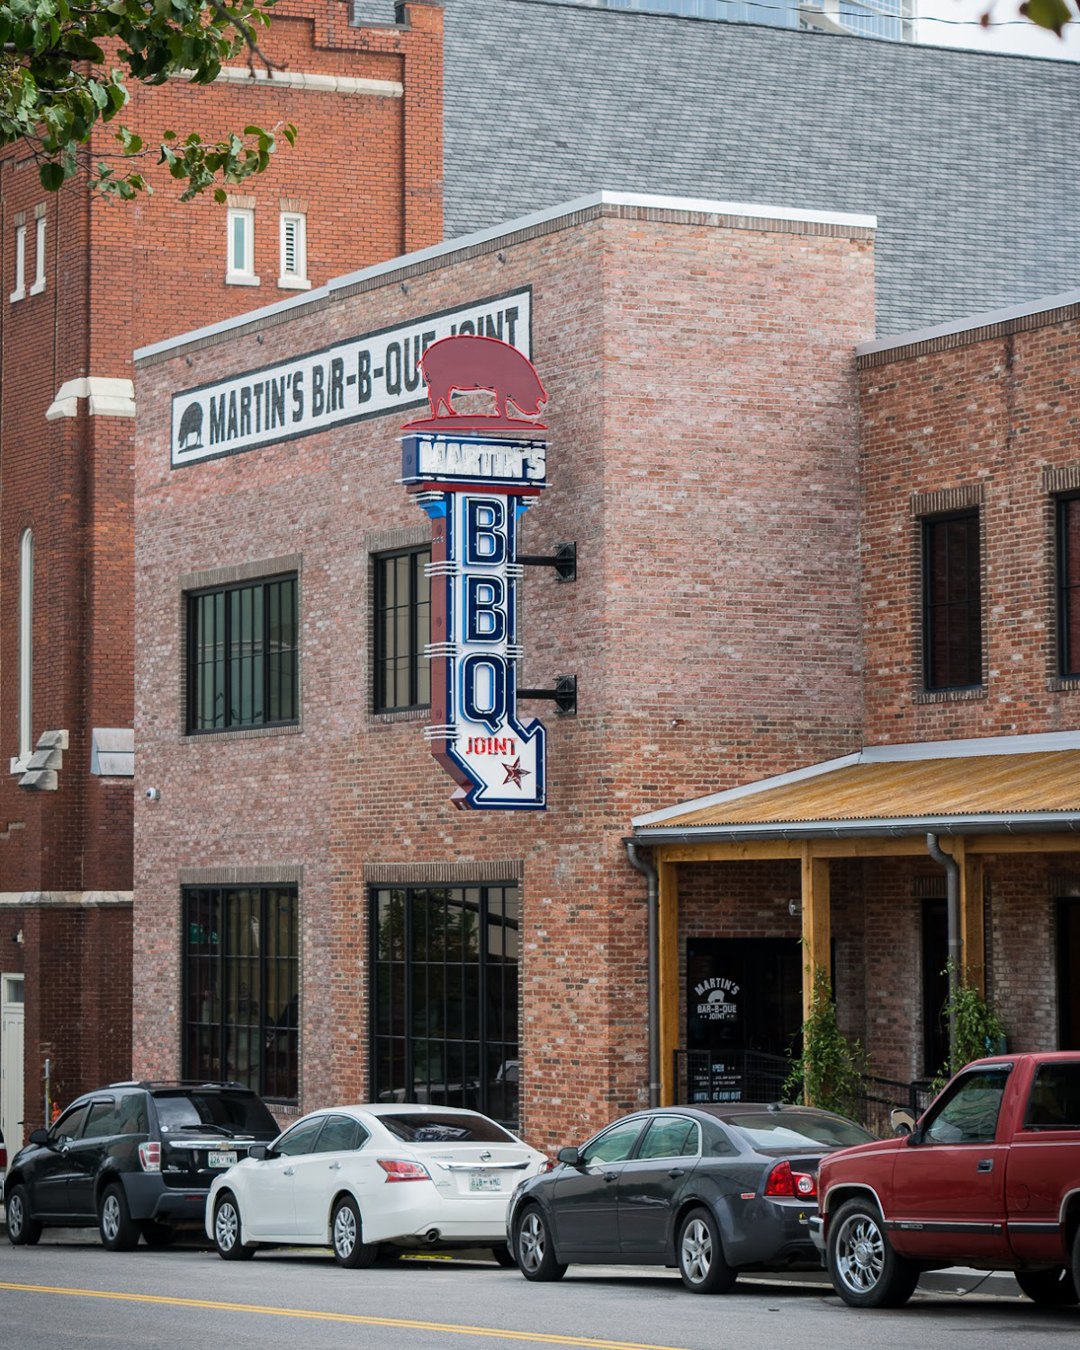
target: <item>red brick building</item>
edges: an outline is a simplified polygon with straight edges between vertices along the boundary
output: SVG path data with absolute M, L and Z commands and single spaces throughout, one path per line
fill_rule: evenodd
M 624 839 L 632 815 L 690 792 L 845 753 L 857 737 L 851 710 L 861 705 L 856 343 L 872 331 L 872 219 L 600 195 L 338 279 L 325 296 L 151 345 L 137 354 L 136 547 L 137 740 L 134 1059 L 137 1073 L 245 1075 L 286 1113 L 333 1101 L 421 1095 L 467 1102 L 522 1124 L 534 1141 L 561 1142 L 569 1117 L 594 1123 L 647 1099 L 647 908 L 644 881 L 628 865 Z M 400 484 L 399 409 L 290 437 L 278 427 L 253 442 L 230 450 L 223 391 L 262 388 L 311 369 L 364 337 L 381 377 L 404 331 L 481 318 L 509 334 L 510 314 L 548 391 L 549 490 L 522 520 L 520 552 L 544 556 L 575 543 L 578 580 L 561 584 L 551 567 L 528 567 L 520 588 L 523 687 L 550 688 L 561 674 L 577 676 L 577 713 L 563 717 L 534 702 L 548 730 L 548 809 L 542 813 L 459 812 L 425 743 L 424 566 L 433 528 Z M 211 399 L 200 450 L 187 459 L 187 405 Z M 261 606 L 268 637 L 244 648 Z M 760 903 L 738 930 L 756 932 Z
M 75 181 L 54 196 L 42 191 L 33 159 L 16 146 L 0 157 L 0 335 L 3 489 L 0 505 L 0 643 L 5 667 L 0 692 L 0 949 L 5 1097 L 0 1118 L 9 1143 L 42 1119 L 49 1060 L 52 1098 L 59 1101 L 130 1070 L 133 726 L 133 641 L 132 348 L 171 332 L 317 291 L 330 277 L 441 238 L 441 7 L 421 0 L 399 7 L 399 23 L 356 28 L 343 0 L 284 0 L 264 46 L 277 69 L 254 80 L 242 64 L 209 87 L 194 89 L 181 81 L 135 93 L 124 120 L 150 142 L 168 126 L 215 136 L 253 122 L 271 129 L 289 121 L 301 128 L 297 146 L 280 150 L 266 173 L 230 193 L 228 202 L 179 203 L 180 184 L 147 170 L 155 195 L 121 206 L 93 197 Z M 95 131 L 94 157 L 112 150 L 111 128 Z

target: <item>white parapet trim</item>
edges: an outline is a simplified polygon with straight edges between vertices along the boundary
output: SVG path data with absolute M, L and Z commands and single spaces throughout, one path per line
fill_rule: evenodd
M 49 421 L 78 416 L 78 400 L 84 398 L 88 400 L 88 411 L 90 416 L 133 417 L 137 414 L 134 398 L 134 385 L 132 380 L 101 377 L 84 377 L 65 382 L 61 385 L 45 415 Z
M 238 67 L 223 66 L 213 82 L 229 82 L 249 85 L 257 83 L 272 84 L 288 88 L 316 92 L 395 98 L 403 98 L 404 88 L 402 82 L 301 71 L 252 69 L 245 65 Z M 190 80 L 195 71 L 176 71 L 171 78 Z

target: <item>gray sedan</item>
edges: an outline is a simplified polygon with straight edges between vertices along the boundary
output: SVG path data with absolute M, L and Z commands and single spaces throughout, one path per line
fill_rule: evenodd
M 873 1140 L 874 1136 L 845 1118 L 811 1108 L 777 1104 L 735 1104 L 644 1110 L 614 1122 L 581 1147 L 560 1149 L 554 1169 L 523 1181 L 514 1192 L 507 1218 L 511 1247 L 522 1274 L 531 1281 L 559 1280 L 570 1263 L 610 1263 L 678 1266 L 687 1289 L 704 1294 L 727 1292 L 741 1271 L 821 1266 L 807 1223 L 817 1212 L 816 1174 L 821 1157 L 834 1149 Z

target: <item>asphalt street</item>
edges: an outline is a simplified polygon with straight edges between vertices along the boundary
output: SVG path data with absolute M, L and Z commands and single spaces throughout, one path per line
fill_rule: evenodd
M 601 1350 L 852 1350 L 911 1350 L 912 1346 L 948 1346 L 957 1350 L 1078 1344 L 1080 1309 L 1049 1313 L 1014 1295 L 988 1294 L 978 1275 L 951 1278 L 970 1293 L 920 1291 L 904 1310 L 862 1313 L 845 1307 L 820 1277 L 800 1281 L 745 1276 L 726 1297 L 699 1297 L 685 1291 L 674 1271 L 622 1267 L 574 1267 L 558 1284 L 534 1285 L 486 1260 L 409 1259 L 363 1271 L 340 1270 L 327 1252 L 311 1249 L 261 1253 L 248 1263 L 225 1263 L 211 1250 L 189 1246 L 112 1255 L 90 1233 L 42 1240 L 35 1248 L 0 1247 L 0 1345 L 6 1350 L 184 1350 L 222 1345 L 232 1350 L 321 1350 L 361 1344 L 365 1350 L 468 1350 L 472 1347 L 595 1347 Z

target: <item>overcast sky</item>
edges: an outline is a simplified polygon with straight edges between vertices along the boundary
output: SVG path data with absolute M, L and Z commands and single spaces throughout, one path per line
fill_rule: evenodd
M 918 41 L 939 46 L 960 46 L 984 50 L 1021 53 L 1054 59 L 1080 60 L 1080 21 L 1074 21 L 1067 26 L 1064 40 L 1021 19 L 1018 13 L 1019 0 L 999 0 L 989 6 L 992 24 L 988 30 L 979 26 L 979 18 L 988 9 L 988 0 L 918 0 Z

